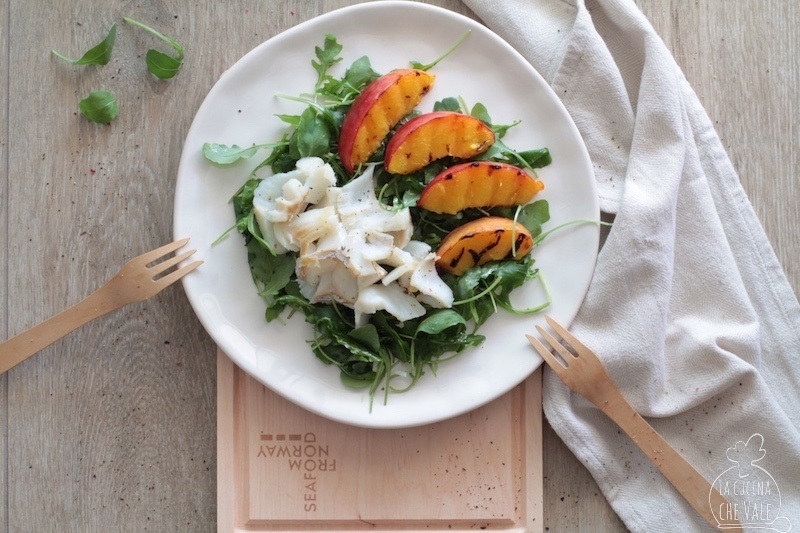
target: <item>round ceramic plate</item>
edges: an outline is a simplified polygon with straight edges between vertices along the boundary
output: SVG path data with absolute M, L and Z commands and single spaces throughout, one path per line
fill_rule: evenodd
M 234 232 L 217 244 L 211 244 L 235 223 L 230 199 L 262 157 L 256 157 L 225 169 L 209 164 L 202 156 L 203 142 L 248 145 L 278 141 L 286 127 L 275 115 L 300 113 L 304 106 L 275 95 L 298 95 L 312 90 L 317 76 L 311 65 L 315 46 L 321 46 L 327 33 L 335 36 L 343 46 L 343 61 L 334 67 L 337 76 L 358 57 L 368 56 L 375 71 L 382 73 L 409 65 L 409 61 L 429 62 L 443 54 L 468 30 L 472 32 L 457 50 L 434 68 L 436 84 L 417 109 L 428 112 L 435 101 L 451 96 L 462 97 L 469 106 L 483 102 L 497 125 L 521 121 L 503 140 L 518 150 L 549 147 L 554 163 L 538 172 L 547 189 L 539 196 L 550 201 L 551 220 L 544 229 L 575 219 L 598 219 L 599 212 L 593 172 L 585 146 L 567 111 L 540 75 L 510 46 L 479 23 L 449 11 L 419 3 L 402 1 L 367 3 L 334 11 L 296 26 L 253 49 L 220 77 L 197 113 L 186 140 L 177 179 L 174 221 L 175 237 L 189 237 L 204 265 L 182 281 L 192 307 L 209 334 L 237 365 L 276 392 L 303 407 L 328 418 L 359 426 L 392 428 L 426 424 L 465 413 L 511 390 L 543 362 L 524 338 L 543 316 L 516 316 L 500 310 L 480 329 L 487 341 L 440 365 L 436 375 L 428 372 L 410 392 L 389 395 L 385 404 L 380 393 L 372 403 L 368 391 L 345 388 L 335 367 L 323 365 L 312 353 L 308 343 L 313 333 L 299 313 L 287 321 L 265 322 L 265 304 L 257 294 L 249 271 L 242 237 Z M 583 299 L 594 269 L 600 233 L 596 224 L 578 224 L 553 233 L 533 253 L 552 296 L 552 306 L 546 312 L 569 326 Z M 542 285 L 533 281 L 513 295 L 518 304 L 529 307 L 543 301 Z

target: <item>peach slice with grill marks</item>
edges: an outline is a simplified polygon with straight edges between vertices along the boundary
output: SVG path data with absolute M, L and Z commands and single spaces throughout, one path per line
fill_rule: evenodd
M 489 216 L 468 222 L 452 231 L 443 239 L 438 248 L 436 265 L 440 270 L 460 276 L 473 267 L 485 264 L 490 261 L 512 258 L 518 260 L 527 255 L 533 247 L 533 239 L 529 231 L 519 223 L 503 217 Z
M 479 119 L 466 114 L 447 111 L 439 111 L 419 115 L 400 126 L 386 146 L 385 165 L 386 170 L 395 174 L 408 174 L 421 169 L 435 160 L 450 156 L 463 159 L 471 158 L 487 150 L 496 141 L 492 129 Z
M 489 161 L 475 161 L 460 164 L 446 169 L 431 180 L 421 192 L 417 205 L 422 208 L 439 214 L 455 214 L 467 208 L 521 205 L 527 203 L 544 188 L 544 184 L 517 166 Z
M 338 151 L 344 168 L 349 173 L 369 159 L 379 148 L 391 129 L 417 106 L 423 97 L 431 88 L 435 79 L 434 75 L 424 71 L 415 69 L 399 69 L 384 75 L 369 84 L 354 101 L 346 115 L 340 131 Z

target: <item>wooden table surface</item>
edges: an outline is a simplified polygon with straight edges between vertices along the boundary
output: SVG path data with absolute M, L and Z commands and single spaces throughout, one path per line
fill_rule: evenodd
M 0 101 L 0 270 L 0 337 L 16 334 L 78 301 L 115 273 L 124 260 L 170 240 L 174 183 L 183 142 L 195 111 L 219 75 L 248 50 L 290 26 L 353 1 L 230 0 L 222 2 L 66 0 L 62 3 L 6 0 L 0 4 Z M 9 531 L 210 531 L 215 529 L 215 350 L 178 285 L 147 302 L 132 305 L 87 325 L 0 377 L 0 496 L 0 526 Z M 797 174 L 800 150 L 800 3 L 796 0 L 637 0 L 684 70 L 714 122 L 796 293 L 800 285 L 800 208 Z M 544 424 L 545 528 L 551 531 L 624 531 L 586 470 Z M 121 21 L 127 15 L 152 25 L 186 46 L 186 64 L 174 80 L 158 81 L 146 72 L 142 55 L 157 41 Z M 77 101 L 97 88 L 115 90 L 122 110 L 110 127 L 94 124 L 77 115 Z M 112 61 L 105 67 L 76 67 L 55 60 L 50 49 L 76 57 L 100 40 L 114 21 L 119 27 Z M 430 2 L 472 15 L 458 0 L 437 0 Z

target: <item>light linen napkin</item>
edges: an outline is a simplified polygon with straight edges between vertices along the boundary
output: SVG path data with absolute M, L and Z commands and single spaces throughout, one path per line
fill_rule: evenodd
M 602 211 L 617 215 L 599 257 L 593 281 L 571 330 L 598 354 L 626 398 L 667 440 L 735 503 L 741 522 L 786 532 L 791 525 L 800 529 L 800 307 L 706 113 L 666 47 L 634 3 L 626 0 L 464 0 L 465 4 L 532 63 L 561 98 L 581 132 L 593 161 Z M 544 379 L 544 409 L 551 426 L 593 475 L 610 504 L 632 531 L 711 531 L 627 437 L 611 421 L 547 370 Z

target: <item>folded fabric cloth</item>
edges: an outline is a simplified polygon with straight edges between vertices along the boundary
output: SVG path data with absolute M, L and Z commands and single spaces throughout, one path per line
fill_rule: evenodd
M 600 253 L 593 281 L 571 330 L 599 355 L 623 394 L 656 429 L 731 500 L 742 523 L 785 531 L 793 524 L 800 528 L 800 307 L 706 113 L 663 42 L 632 1 L 464 0 L 466 5 L 537 68 L 561 98 L 581 132 L 593 160 L 602 210 L 616 217 Z M 551 426 L 592 474 L 615 511 L 632 531 L 701 531 L 710 529 L 626 436 L 586 400 L 568 390 L 548 368 L 544 380 L 544 409 Z

